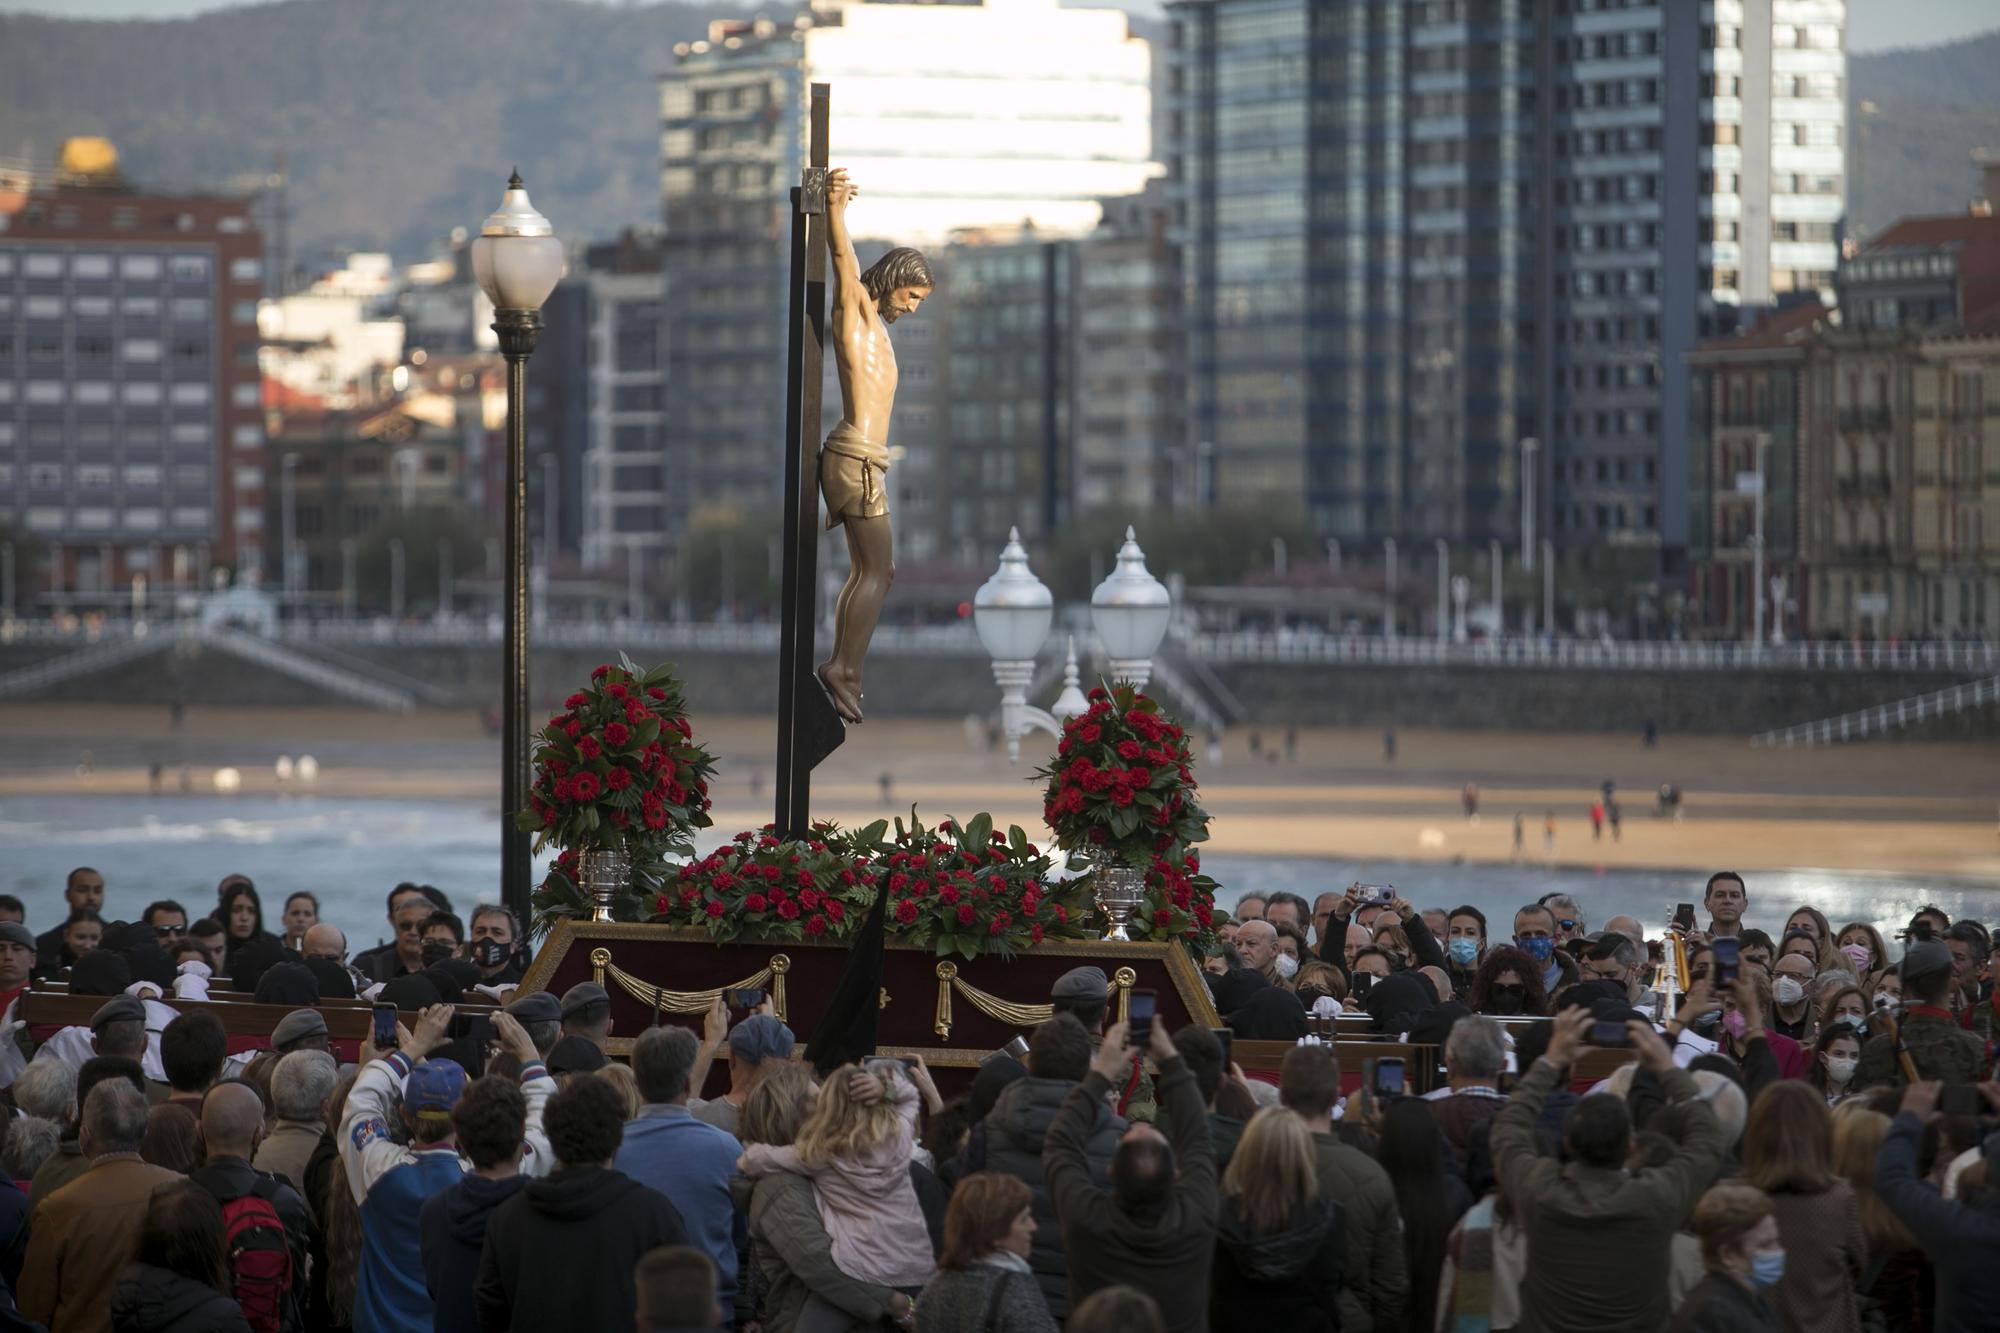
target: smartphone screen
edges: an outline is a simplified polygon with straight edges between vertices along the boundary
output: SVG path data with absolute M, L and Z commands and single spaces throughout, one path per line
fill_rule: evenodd
M 1589 1040 L 1590 1044 L 1599 1047 L 1627 1047 L 1630 1043 L 1630 1034 L 1624 1022 L 1616 1021 L 1597 1021 L 1591 1025 Z
M 1157 993 L 1149 989 L 1134 989 L 1131 993 L 1129 1016 L 1128 1043 L 1134 1050 L 1143 1050 L 1150 1041 L 1153 1022 L 1157 1011 Z
M 1674 921 L 1677 927 L 1685 931 L 1691 931 L 1695 929 L 1696 921 L 1693 903 L 1679 903 L 1676 908 L 1674 915 Z
M 1712 984 L 1718 989 L 1734 985 L 1738 978 L 1740 961 L 1740 942 L 1732 937 L 1719 937 L 1710 942 L 1715 964 Z
M 1233 1029 L 1226 1027 L 1220 1027 L 1213 1030 L 1220 1044 L 1222 1055 L 1222 1069 L 1224 1076 L 1228 1075 L 1233 1063 Z
M 394 1004 L 375 1004 L 372 1009 L 373 1019 L 373 1044 L 379 1050 L 385 1050 L 395 1046 L 398 1011 Z
M 1404 1061 L 1397 1057 L 1382 1057 L 1375 1060 L 1374 1077 L 1374 1093 L 1383 1098 L 1400 1097 L 1404 1094 Z

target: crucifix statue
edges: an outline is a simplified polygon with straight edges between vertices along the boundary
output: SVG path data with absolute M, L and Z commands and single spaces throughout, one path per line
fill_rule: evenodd
M 933 279 L 925 256 L 908 246 L 892 249 L 865 272 L 860 269 L 847 223 L 846 210 L 859 191 L 843 169 L 828 173 L 825 230 L 835 278 L 832 318 L 833 340 L 843 401 L 843 417 L 823 443 L 818 460 L 818 479 L 827 509 L 826 527 L 842 526 L 845 532 L 851 568 L 835 607 L 835 637 L 831 656 L 815 670 L 841 718 L 850 723 L 862 722 L 862 663 L 893 577 L 893 552 L 885 483 L 889 457 L 887 440 L 899 372 L 887 325 L 917 310 L 933 289 Z

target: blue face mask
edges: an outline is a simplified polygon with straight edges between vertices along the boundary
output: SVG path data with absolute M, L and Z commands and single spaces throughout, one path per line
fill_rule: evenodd
M 1785 1275 L 1786 1253 L 1783 1248 L 1757 1251 L 1752 1257 L 1752 1283 L 1759 1288 L 1767 1288 L 1777 1285 Z
M 1517 939 L 1516 943 L 1540 964 L 1546 965 L 1552 957 L 1556 943 L 1551 937 L 1536 937 L 1538 938 Z
M 1450 940 L 1448 944 L 1449 953 L 1453 961 L 1462 967 L 1470 967 L 1478 958 L 1478 940 L 1468 937 L 1458 937 Z

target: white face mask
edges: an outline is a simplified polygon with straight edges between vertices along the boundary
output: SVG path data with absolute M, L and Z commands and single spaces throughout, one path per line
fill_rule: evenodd
M 1800 981 L 1788 976 L 1781 976 L 1776 981 L 1774 987 L 1774 996 L 1778 1004 L 1788 1006 L 1800 1003 L 1804 997 L 1804 986 Z
M 1858 1059 L 1849 1057 L 1827 1057 L 1826 1064 L 1829 1082 L 1837 1087 L 1845 1087 L 1851 1080 L 1858 1064 Z
M 1297 973 L 1299 966 L 1297 959 L 1287 954 L 1280 953 L 1275 956 L 1274 965 L 1279 976 L 1284 979 L 1290 979 Z

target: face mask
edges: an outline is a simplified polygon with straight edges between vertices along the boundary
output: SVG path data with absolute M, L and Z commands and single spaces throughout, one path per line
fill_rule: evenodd
M 1844 1087 L 1851 1081 L 1858 1063 L 1858 1059 L 1852 1058 L 1828 1057 L 1826 1064 L 1829 1082 L 1839 1087 Z
M 1843 1013 L 1835 1016 L 1833 1021 L 1838 1024 L 1844 1024 L 1854 1029 L 1857 1033 L 1865 1032 L 1867 1025 L 1865 1016 L 1851 1013 Z
M 1521 985 L 1496 985 L 1489 989 L 1489 1007 L 1493 1012 L 1505 1015 L 1517 1014 L 1521 1012 L 1525 994 L 1525 987 Z
M 1470 966 L 1476 961 L 1478 952 L 1478 940 L 1468 937 L 1459 937 L 1450 940 L 1448 946 L 1451 959 L 1462 967 Z
M 1275 956 L 1274 965 L 1279 977 L 1289 979 L 1297 973 L 1299 968 L 1299 963 L 1294 957 L 1282 953 Z
M 506 944 L 496 939 L 486 938 L 474 942 L 472 949 L 473 959 L 480 967 L 495 967 L 504 962 L 508 956 L 509 948 Z
M 1841 946 L 1839 951 L 1850 960 L 1858 971 L 1865 972 L 1869 967 L 1871 952 L 1866 946 L 1855 944 Z
M 1759 1288 L 1769 1288 L 1779 1283 L 1784 1276 L 1786 1253 L 1782 1248 L 1757 1251 L 1752 1257 L 1752 1283 Z
M 453 947 L 448 943 L 440 941 L 425 942 L 422 948 L 421 957 L 427 967 L 450 958 L 454 952 Z
M 1745 1019 L 1740 1011 L 1733 1010 L 1726 1013 L 1722 1019 L 1720 1025 L 1732 1038 L 1741 1040 L 1746 1027 Z
M 1555 943 L 1552 938 L 1539 937 L 1522 940 L 1517 938 L 1517 945 L 1528 953 L 1538 964 L 1547 965 L 1554 952 Z
M 1800 1003 L 1804 997 L 1804 988 L 1802 983 L 1786 975 L 1777 979 L 1774 986 L 1775 1001 L 1780 1005 L 1788 1006 Z

